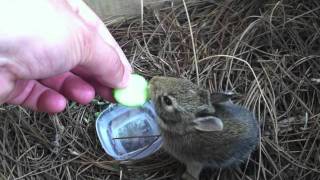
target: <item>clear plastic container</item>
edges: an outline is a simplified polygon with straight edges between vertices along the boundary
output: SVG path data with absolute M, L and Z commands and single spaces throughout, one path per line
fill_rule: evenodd
M 96 130 L 100 141 L 102 146 L 106 152 L 116 160 L 134 160 L 143 158 L 148 156 L 160 149 L 162 143 L 162 139 L 160 135 L 160 131 L 158 125 L 156 121 L 156 115 L 153 104 L 149 101 L 141 107 L 128 107 L 118 104 L 114 104 L 110 106 L 102 112 L 99 116 L 96 121 Z

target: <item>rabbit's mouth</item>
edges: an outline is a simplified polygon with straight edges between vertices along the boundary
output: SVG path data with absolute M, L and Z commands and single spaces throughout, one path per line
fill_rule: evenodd
M 171 125 L 176 125 L 178 122 L 179 121 L 168 119 L 165 117 L 161 117 L 161 113 L 159 116 L 162 122 L 165 124 L 170 126 Z

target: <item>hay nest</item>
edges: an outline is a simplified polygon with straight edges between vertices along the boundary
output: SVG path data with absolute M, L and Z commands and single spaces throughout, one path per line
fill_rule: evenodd
M 320 2 L 316 0 L 301 1 L 297 0 L 271 1 L 228 0 L 214 3 L 198 2 L 176 7 L 167 7 L 159 11 L 145 10 L 143 18 L 138 17 L 117 21 L 107 22 L 110 29 L 121 45 L 136 71 L 150 79 L 153 75 L 162 75 L 188 78 L 211 91 L 222 91 L 231 90 L 242 95 L 237 102 L 249 108 L 254 112 L 261 126 L 261 140 L 257 149 L 248 160 L 240 168 L 214 171 L 212 179 L 257 179 L 261 180 L 278 179 L 319 179 L 320 175 L 319 139 L 320 95 Z M 20 107 L 12 106 L 1 106 L 0 115 L 0 179 L 135 179 L 174 179 L 183 170 L 183 166 L 162 151 L 140 161 L 134 162 L 114 162 L 102 149 L 95 134 L 94 123 L 97 114 L 108 104 L 97 97 L 89 106 L 81 106 L 72 102 L 66 111 L 57 115 L 31 112 Z

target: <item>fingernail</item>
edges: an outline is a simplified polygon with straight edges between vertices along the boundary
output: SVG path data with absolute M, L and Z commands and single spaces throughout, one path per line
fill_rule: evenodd
M 41 112 L 56 113 L 60 112 L 64 110 L 67 104 L 67 100 L 61 95 L 51 90 L 46 90 L 48 91 L 43 92 L 39 98 L 39 100 L 37 106 L 37 110 Z

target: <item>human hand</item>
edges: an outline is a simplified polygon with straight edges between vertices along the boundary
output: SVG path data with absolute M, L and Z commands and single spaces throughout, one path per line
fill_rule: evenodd
M 127 83 L 129 75 L 132 70 L 124 54 L 101 20 L 80 0 L 34 0 L 26 1 L 13 0 L 9 1 L 2 1 L 0 5 L 0 104 L 6 103 L 20 105 L 30 108 L 34 110 L 53 113 L 62 111 L 66 105 L 67 99 L 73 100 L 82 104 L 89 103 L 94 97 L 96 93 L 105 98 L 111 100 L 111 89 L 115 87 L 125 87 Z

